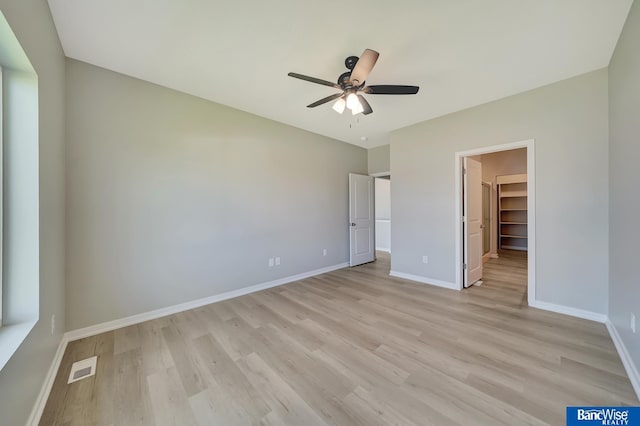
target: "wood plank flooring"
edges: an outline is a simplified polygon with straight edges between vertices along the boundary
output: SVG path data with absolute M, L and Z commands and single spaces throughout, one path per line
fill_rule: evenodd
M 485 264 L 484 285 L 458 292 L 388 277 L 389 256 L 379 252 L 379 261 L 355 268 L 345 269 L 69 343 L 40 425 L 376 425 L 563 424 L 566 405 L 639 405 L 604 325 L 526 307 L 526 257 L 504 255 Z M 98 364 L 96 376 L 66 385 L 71 363 L 97 354 Z

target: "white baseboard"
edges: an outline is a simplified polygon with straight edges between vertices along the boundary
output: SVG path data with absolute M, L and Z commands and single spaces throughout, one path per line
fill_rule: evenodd
M 68 343 L 72 341 L 131 325 L 221 301 L 260 291 L 336 270 L 348 267 L 348 262 L 327 267 L 259 284 L 180 304 L 171 306 L 92 326 L 70 331 L 63 335 L 42 387 L 27 423 L 34 426 L 38 425 L 45 407 Z M 640 375 L 616 329 L 608 320 L 606 315 L 544 302 L 536 301 L 533 307 L 595 321 L 605 323 L 637 395 L 640 399 Z M 394 271 L 390 271 L 389 275 L 395 277 L 454 290 L 460 290 L 455 283 Z
M 422 283 L 455 290 L 460 290 L 457 284 L 453 283 L 421 276 L 403 273 L 391 270 L 389 275 L 395 277 L 405 279 Z
M 390 248 L 386 248 L 376 247 L 376 251 L 380 251 L 384 252 L 391 253 L 391 252 Z
M 227 292 L 212 296 L 135 315 L 67 332 L 63 336 L 28 421 L 27 425 L 38 425 L 45 407 L 68 343 L 73 341 L 154 319 L 180 312 L 217 302 L 230 299 L 263 290 L 344 268 L 350 265 L 346 262 L 311 271 Z
M 70 331 L 64 334 L 68 341 L 72 341 L 106 332 L 158 318 L 181 312 L 217 302 L 234 298 L 262 290 L 271 288 L 347 267 L 349 266 L 346 262 L 311 271 L 235 290 L 159 309 L 87 327 Z
M 638 399 L 640 399 L 640 375 L 637 368 L 617 330 L 612 322 L 607 319 L 606 326 L 625 369 Z
M 46 376 L 45 380 L 36 400 L 36 402 L 33 408 L 26 424 L 30 426 L 38 426 L 56 377 L 59 368 L 67 346 L 68 341 L 65 335 L 63 335 Z
M 594 312 L 566 306 L 540 301 L 535 301 L 530 306 L 535 308 L 549 311 L 598 322 L 601 323 L 606 323 L 608 319 L 606 315 Z

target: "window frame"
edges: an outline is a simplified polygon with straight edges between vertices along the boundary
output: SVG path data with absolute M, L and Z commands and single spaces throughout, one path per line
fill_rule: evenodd
M 40 318 L 40 217 L 39 200 L 40 196 L 39 175 L 39 88 L 38 75 L 4 15 L 0 9 L 0 66 L 2 66 L 0 102 L 2 123 L 0 129 L 0 284 L 2 291 L 1 301 L 0 352 L 0 371 L 4 369 L 37 324 Z
M 3 325 L 3 291 L 4 287 L 3 272 L 3 228 L 3 201 L 4 197 L 3 184 L 4 158 L 3 139 L 4 129 L 3 122 L 4 88 L 3 69 L 0 64 L 0 329 Z

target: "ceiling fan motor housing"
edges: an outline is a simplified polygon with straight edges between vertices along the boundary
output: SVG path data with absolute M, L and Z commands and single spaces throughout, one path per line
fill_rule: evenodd
M 350 56 L 345 59 L 345 65 L 347 69 L 352 70 L 355 66 L 359 58 L 355 56 Z
M 338 79 L 337 83 L 343 88 L 344 88 L 349 85 L 350 85 L 349 82 L 351 74 L 350 70 L 349 72 L 345 72 L 338 77 Z

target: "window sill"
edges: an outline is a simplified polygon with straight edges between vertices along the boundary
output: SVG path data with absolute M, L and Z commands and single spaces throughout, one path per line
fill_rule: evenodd
M 6 364 L 20 346 L 37 322 L 37 319 L 31 320 L 16 324 L 2 326 L 0 329 L 0 370 L 2 370 Z

